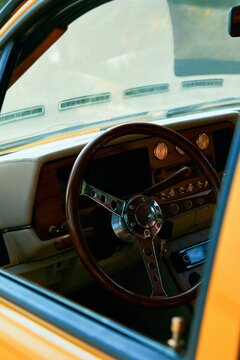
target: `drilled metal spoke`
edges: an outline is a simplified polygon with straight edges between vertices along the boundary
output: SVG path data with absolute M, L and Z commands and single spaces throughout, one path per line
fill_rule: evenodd
M 124 200 L 120 199 L 109 194 L 90 185 L 83 180 L 80 189 L 80 193 L 78 194 L 86 196 L 90 198 L 100 205 L 107 209 L 108 210 L 112 213 L 120 217 L 122 217 L 125 206 L 126 205 Z
M 160 182 L 150 187 L 143 192 L 144 195 L 150 196 L 156 194 L 165 189 L 179 182 L 184 180 L 190 175 L 191 171 L 192 170 L 188 167 L 183 167 L 183 168 L 177 171 L 172 175 Z
M 148 238 L 142 239 L 138 239 L 138 243 L 142 258 L 144 262 L 148 275 L 152 288 L 152 296 L 167 296 L 167 295 L 164 289 L 160 272 L 154 245 L 154 239 L 150 237 Z

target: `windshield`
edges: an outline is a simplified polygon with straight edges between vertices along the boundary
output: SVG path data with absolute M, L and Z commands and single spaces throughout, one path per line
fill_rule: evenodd
M 146 121 L 180 115 L 207 108 L 215 108 L 219 106 L 236 105 L 240 100 L 238 96 L 240 41 L 228 35 L 228 12 L 231 7 L 238 4 L 238 1 L 212 0 L 114 0 L 95 9 L 75 20 L 57 42 L 51 47 L 8 89 L 0 116 L 0 139 L 2 152 L 26 144 L 30 144 L 48 137 L 64 136 L 99 129 L 122 122 L 135 121 Z

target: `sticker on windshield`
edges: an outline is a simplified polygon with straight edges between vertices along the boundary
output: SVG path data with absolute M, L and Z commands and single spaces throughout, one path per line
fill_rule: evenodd
M 184 81 L 181 83 L 181 87 L 184 89 L 188 89 L 206 87 L 219 87 L 223 86 L 224 79 L 204 79 L 202 80 L 196 80 Z
M 125 98 L 141 96 L 150 95 L 158 93 L 168 92 L 169 90 L 169 85 L 168 83 L 165 83 L 161 84 L 156 84 L 152 85 L 144 86 L 139 87 L 131 88 L 124 90 L 123 95 Z
M 69 99 L 61 101 L 59 104 L 59 111 L 71 109 L 72 108 L 84 106 L 97 104 L 98 103 L 102 103 L 109 102 L 111 99 L 111 93 L 109 92 L 105 92 L 107 93 L 103 93 L 92 95 L 83 96 Z
M 34 106 L 36 107 L 27 108 L 10 112 L 0 115 L 0 124 L 12 122 L 19 120 L 35 117 L 37 117 L 43 115 L 45 112 L 45 107 L 43 106 Z

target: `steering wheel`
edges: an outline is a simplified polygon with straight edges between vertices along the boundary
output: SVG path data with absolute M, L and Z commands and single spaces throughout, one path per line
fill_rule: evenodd
M 192 159 L 196 162 L 203 172 L 211 188 L 212 195 L 217 198 L 220 181 L 217 173 L 205 157 L 194 144 L 180 134 L 166 127 L 151 123 L 132 123 L 118 126 L 108 129 L 84 147 L 78 156 L 73 166 L 68 182 L 66 200 L 66 212 L 69 229 L 75 248 L 82 262 L 90 273 L 97 281 L 119 297 L 132 303 L 152 308 L 168 307 L 183 304 L 193 299 L 196 295 L 200 282 L 185 291 L 172 296 L 168 296 L 163 286 L 162 278 L 155 251 L 154 240 L 161 228 L 163 223 L 169 216 L 169 201 L 159 200 L 154 194 L 184 179 L 189 172 L 189 168 L 185 167 L 161 182 L 147 189 L 140 194 L 134 196 L 126 201 L 111 195 L 85 182 L 84 173 L 90 161 L 97 151 L 114 139 L 127 135 L 140 134 L 167 140 L 180 148 Z M 112 213 L 112 226 L 117 236 L 137 241 L 138 245 L 152 288 L 152 294 L 148 296 L 132 292 L 117 283 L 104 272 L 92 255 L 85 240 L 78 213 L 78 196 L 87 196 L 105 208 Z

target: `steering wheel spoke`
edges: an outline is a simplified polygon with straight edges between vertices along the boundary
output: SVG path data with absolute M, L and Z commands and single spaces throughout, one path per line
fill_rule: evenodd
M 126 205 L 124 200 L 120 199 L 109 194 L 89 184 L 83 180 L 82 181 L 79 194 L 82 195 L 86 196 L 90 198 L 100 205 L 107 209 L 108 210 L 112 213 L 119 217 L 122 217 L 125 206 Z
M 138 244 L 143 261 L 148 274 L 149 279 L 152 287 L 152 296 L 167 296 L 167 295 L 163 287 L 162 279 L 160 271 L 158 264 L 157 258 L 154 245 L 154 238 L 149 237 L 149 238 L 142 239 L 138 239 Z
M 172 186 L 179 182 L 184 180 L 190 175 L 191 171 L 192 170 L 188 167 L 183 167 L 172 175 L 158 183 L 150 187 L 143 192 L 144 195 L 151 196 L 156 194 L 163 190 Z

